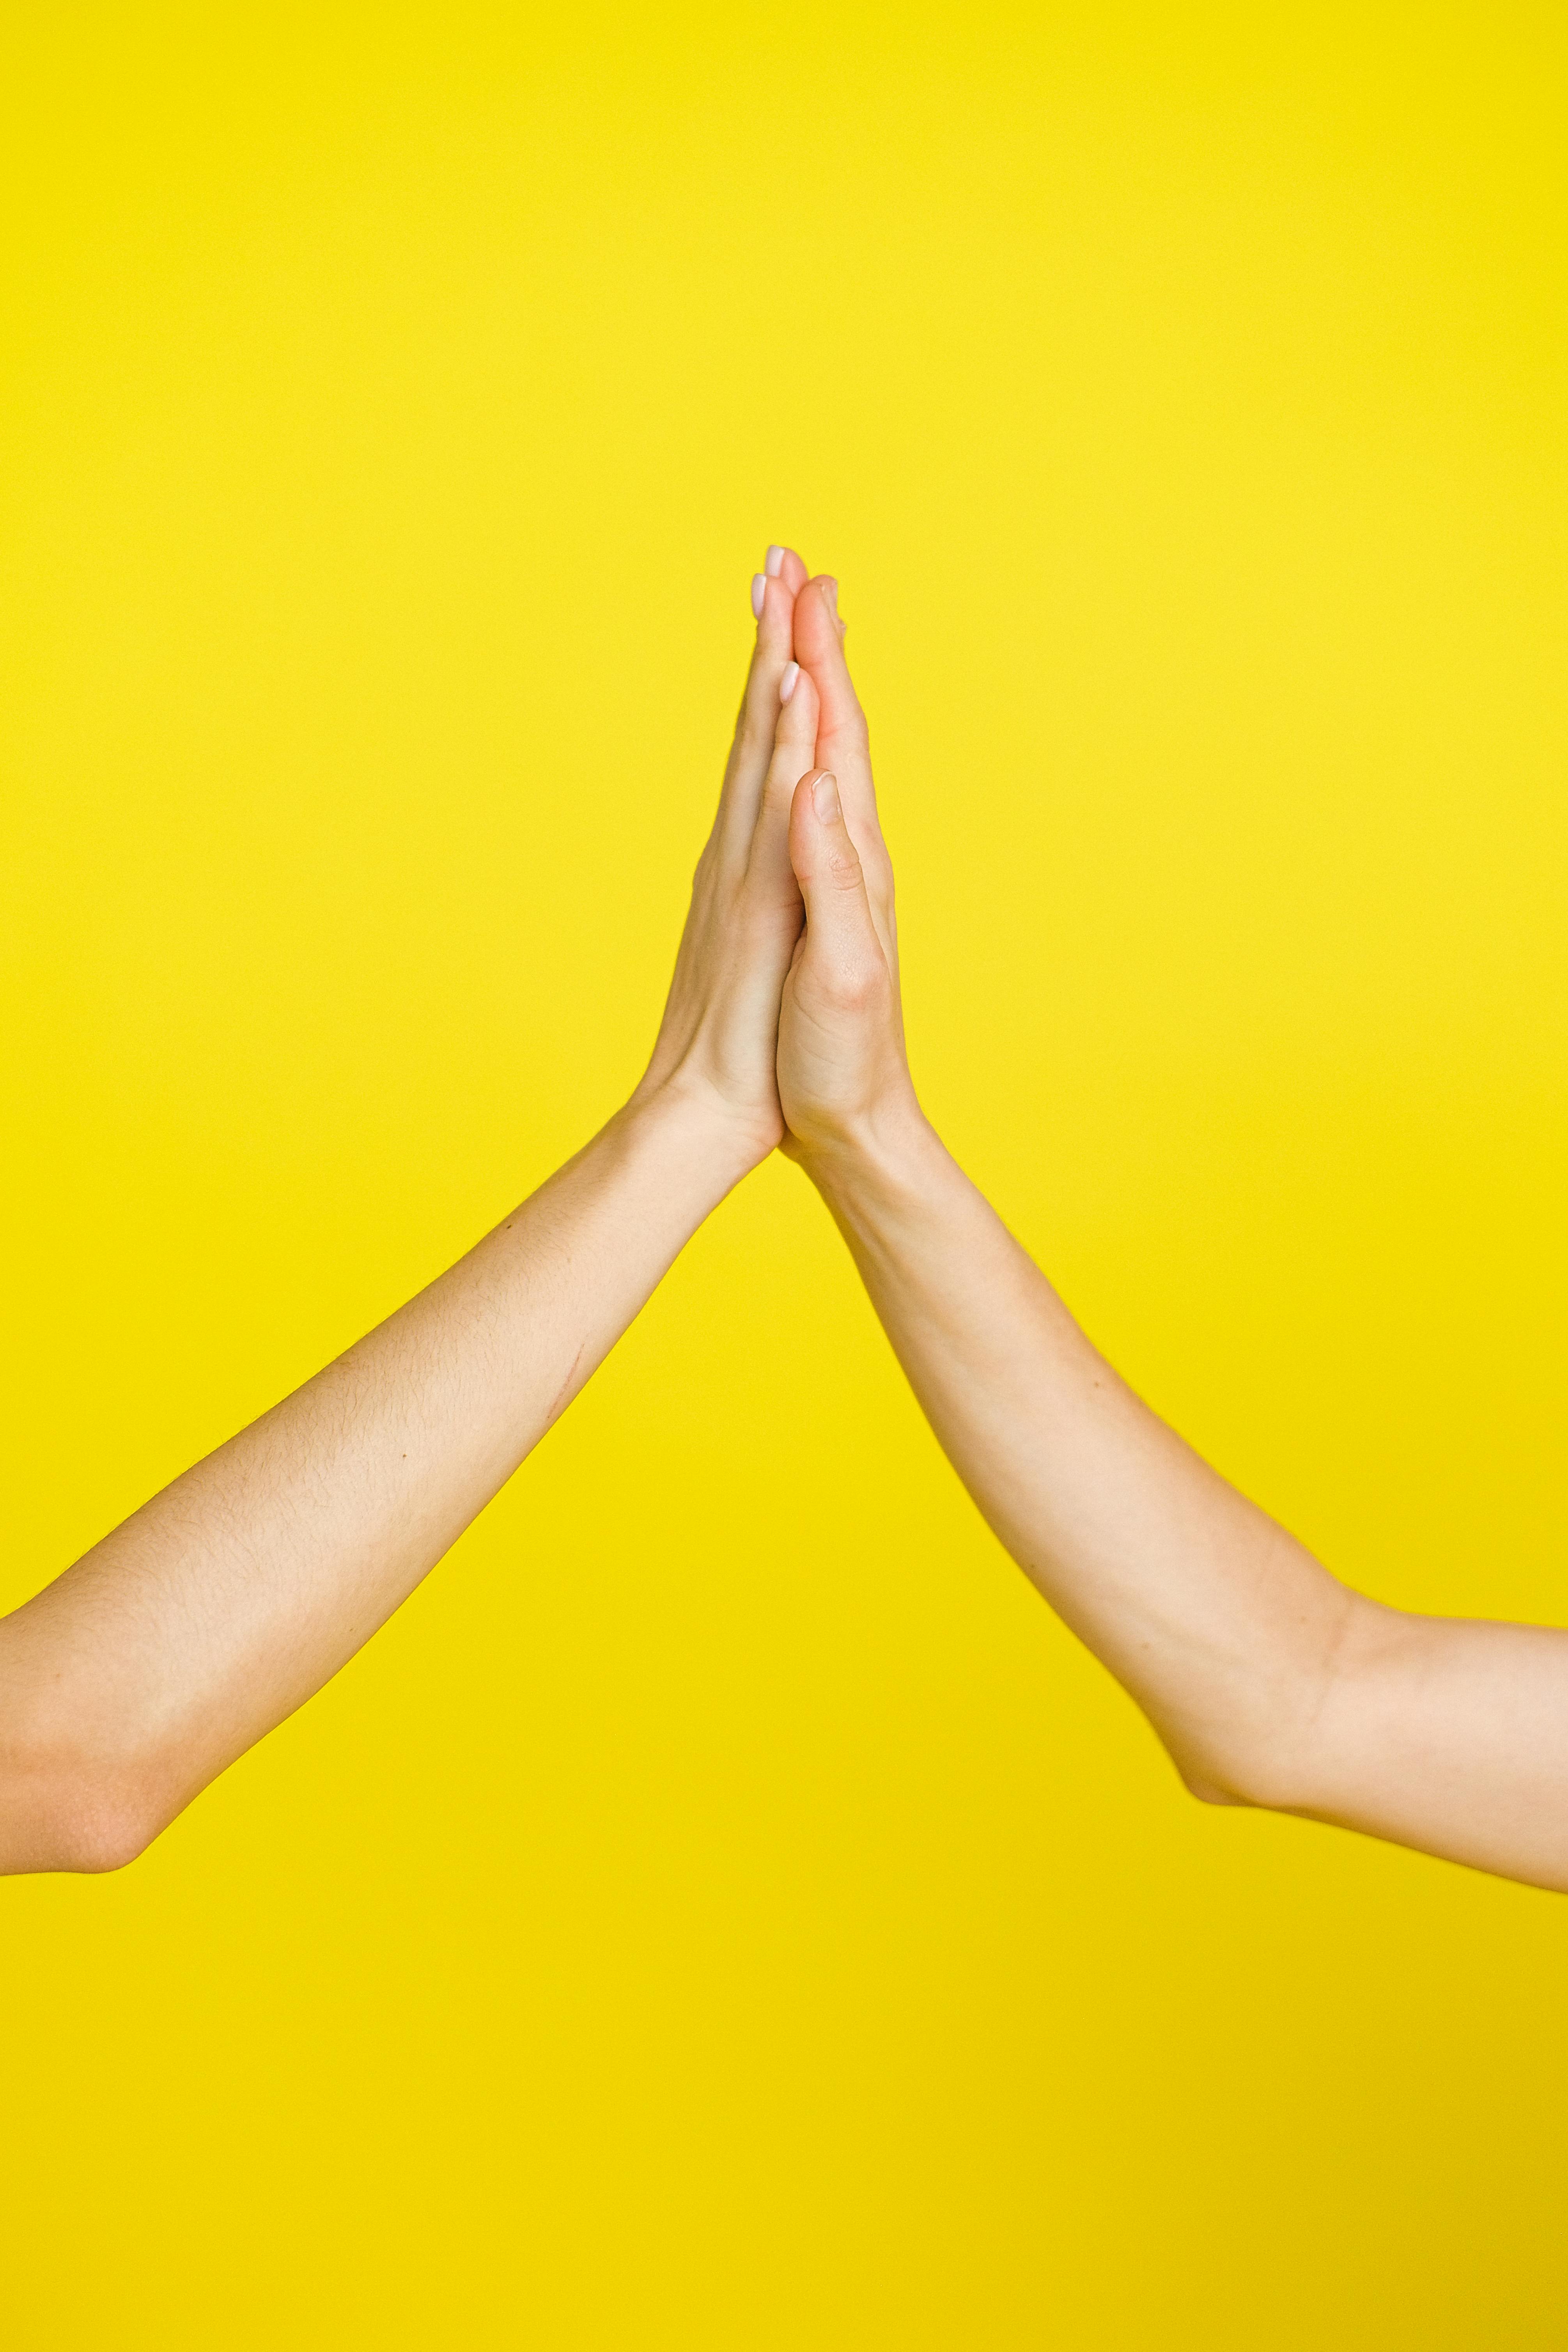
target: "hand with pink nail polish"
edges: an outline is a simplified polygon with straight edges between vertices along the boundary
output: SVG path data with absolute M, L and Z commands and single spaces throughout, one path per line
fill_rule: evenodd
M 712 835 L 701 856 L 668 1001 L 648 1070 L 634 1097 L 563 1167 L 443 1275 L 256 1423 L 193 1467 L 0 1623 L 0 1872 L 111 1870 L 134 1858 L 213 1778 L 317 1691 L 398 1606 L 566 1409 L 706 1216 L 784 1133 L 774 1072 L 780 994 L 803 915 L 786 845 L 791 793 L 811 761 L 817 724 L 816 691 L 792 655 L 793 604 L 806 572 L 796 555 L 771 548 L 758 583 L 756 646 Z
M 755 646 L 712 830 L 699 862 L 671 988 L 652 1058 L 633 1100 L 658 1095 L 691 1096 L 721 1116 L 742 1170 L 768 1155 L 784 1134 L 774 1071 L 780 993 L 802 923 L 802 900 L 788 854 L 789 811 L 795 784 L 811 766 L 817 728 L 816 689 L 793 657 L 794 608 L 806 569 L 792 550 L 774 546 L 752 583 Z

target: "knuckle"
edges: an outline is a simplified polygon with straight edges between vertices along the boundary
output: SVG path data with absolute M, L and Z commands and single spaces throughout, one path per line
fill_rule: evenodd
M 828 976 L 828 989 L 832 1003 L 838 1010 L 850 1014 L 864 1014 L 876 1008 L 885 990 L 886 974 L 866 955 L 854 955 L 837 961 Z

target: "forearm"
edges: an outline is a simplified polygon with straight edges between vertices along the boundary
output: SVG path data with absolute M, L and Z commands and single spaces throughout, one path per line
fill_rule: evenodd
M 1218 1476 L 1125 1386 L 916 1112 L 879 1141 L 819 1160 L 811 1169 L 848 1243 L 883 1322 L 937 1435 L 990 1523 L 1047 1600 L 1142 1706 L 1196 1794 L 1302 1812 L 1548 1887 L 1568 1890 L 1568 1634 L 1558 1629 L 1425 1617 L 1384 1608 L 1342 1587 L 1289 1535 Z
M 797 602 L 795 644 L 821 693 L 820 778 L 794 797 L 789 848 L 806 908 L 805 939 L 782 993 L 778 1050 L 779 1096 L 793 1150 L 825 1193 L 933 1429 L 987 1518 L 1047 1599 L 1140 1701 L 1195 1790 L 1221 1797 L 1286 1789 L 1356 1603 L 1300 1546 L 1218 1478 L 1129 1391 L 1089 1344 L 1045 1279 L 942 1148 L 920 1113 L 904 1052 L 891 871 L 877 814 L 867 733 L 829 605 L 807 592 Z
M 1204 1795 L 1273 1801 L 1267 1790 L 1289 1786 L 1356 1601 L 1294 1539 L 1218 1476 L 1134 1395 L 1088 1340 L 1051 1286 L 912 1108 L 879 1138 L 819 1159 L 810 1169 L 847 1241 L 882 1322 L 940 1441 L 992 1527 L 1047 1599 L 1145 1709 L 1191 1784 Z
M 823 1191 L 935 1433 L 990 1523 L 1046 1597 L 1142 1706 L 1196 1794 L 1310 1813 L 1551 1886 L 1568 1887 L 1568 1632 L 1423 1618 L 1384 1608 L 1340 1585 L 1296 1540 L 1215 1475 L 1118 1379 L 921 1117 L 904 1053 L 890 867 L 877 814 L 865 720 L 848 677 L 831 600 L 805 592 L 796 604 L 795 648 L 821 694 L 820 774 L 793 800 L 789 850 L 807 912 L 805 939 L 783 991 L 778 1035 L 779 1097 L 791 1151 Z
M 716 1114 L 699 1101 L 659 1095 L 627 1108 L 586 1149 L 447 1273 L 301 1389 L 173 1484 L 0 1627 L 0 1870 L 91 1865 L 137 1849 L 216 1773 L 324 1683 L 395 1610 L 528 1454 L 637 1312 L 692 1231 L 744 1170 L 746 1160 Z

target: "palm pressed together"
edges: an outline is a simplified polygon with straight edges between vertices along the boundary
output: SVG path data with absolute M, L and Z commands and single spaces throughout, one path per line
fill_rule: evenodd
M 104 1870 L 131 1861 L 226 1766 L 319 1689 L 395 1611 L 565 1410 L 710 1210 L 775 1148 L 798 1161 L 833 1214 L 931 1425 L 983 1514 L 1039 1591 L 1142 1706 L 1194 1796 L 1308 1815 L 1568 1892 L 1568 1631 L 1398 1612 L 1352 1591 L 1205 1464 L 1120 1380 L 942 1143 L 920 1108 L 904 1048 L 892 873 L 878 815 L 866 723 L 845 660 L 835 583 L 777 547 L 752 584 L 757 637 L 712 831 L 701 855 L 670 992 L 647 1070 L 628 1101 L 580 1152 L 449 1270 L 290 1397 L 180 1477 L 0 1625 L 0 1871 Z

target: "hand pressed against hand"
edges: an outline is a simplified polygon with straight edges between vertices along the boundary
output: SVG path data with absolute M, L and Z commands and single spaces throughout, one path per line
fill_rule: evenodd
M 791 657 L 794 609 L 806 570 L 793 550 L 774 548 L 752 587 L 758 633 L 713 827 L 700 859 L 670 992 L 649 1066 L 632 1100 L 668 1091 L 696 1093 L 733 1123 L 747 1166 L 764 1159 L 784 1135 L 775 1073 L 779 999 L 803 919 L 801 894 L 789 861 L 789 811 L 795 783 L 811 766 L 817 727 L 817 688 Z
M 805 680 L 811 680 L 819 709 L 815 769 L 795 792 L 788 834 L 789 858 L 805 901 L 805 918 L 784 983 L 779 1021 L 777 1085 L 787 1132 L 783 1149 L 812 1171 L 843 1150 L 862 1147 L 917 1110 L 905 1050 L 899 985 L 893 877 L 878 816 L 866 721 L 845 662 L 835 580 L 824 576 L 802 586 L 794 602 L 794 649 Z

